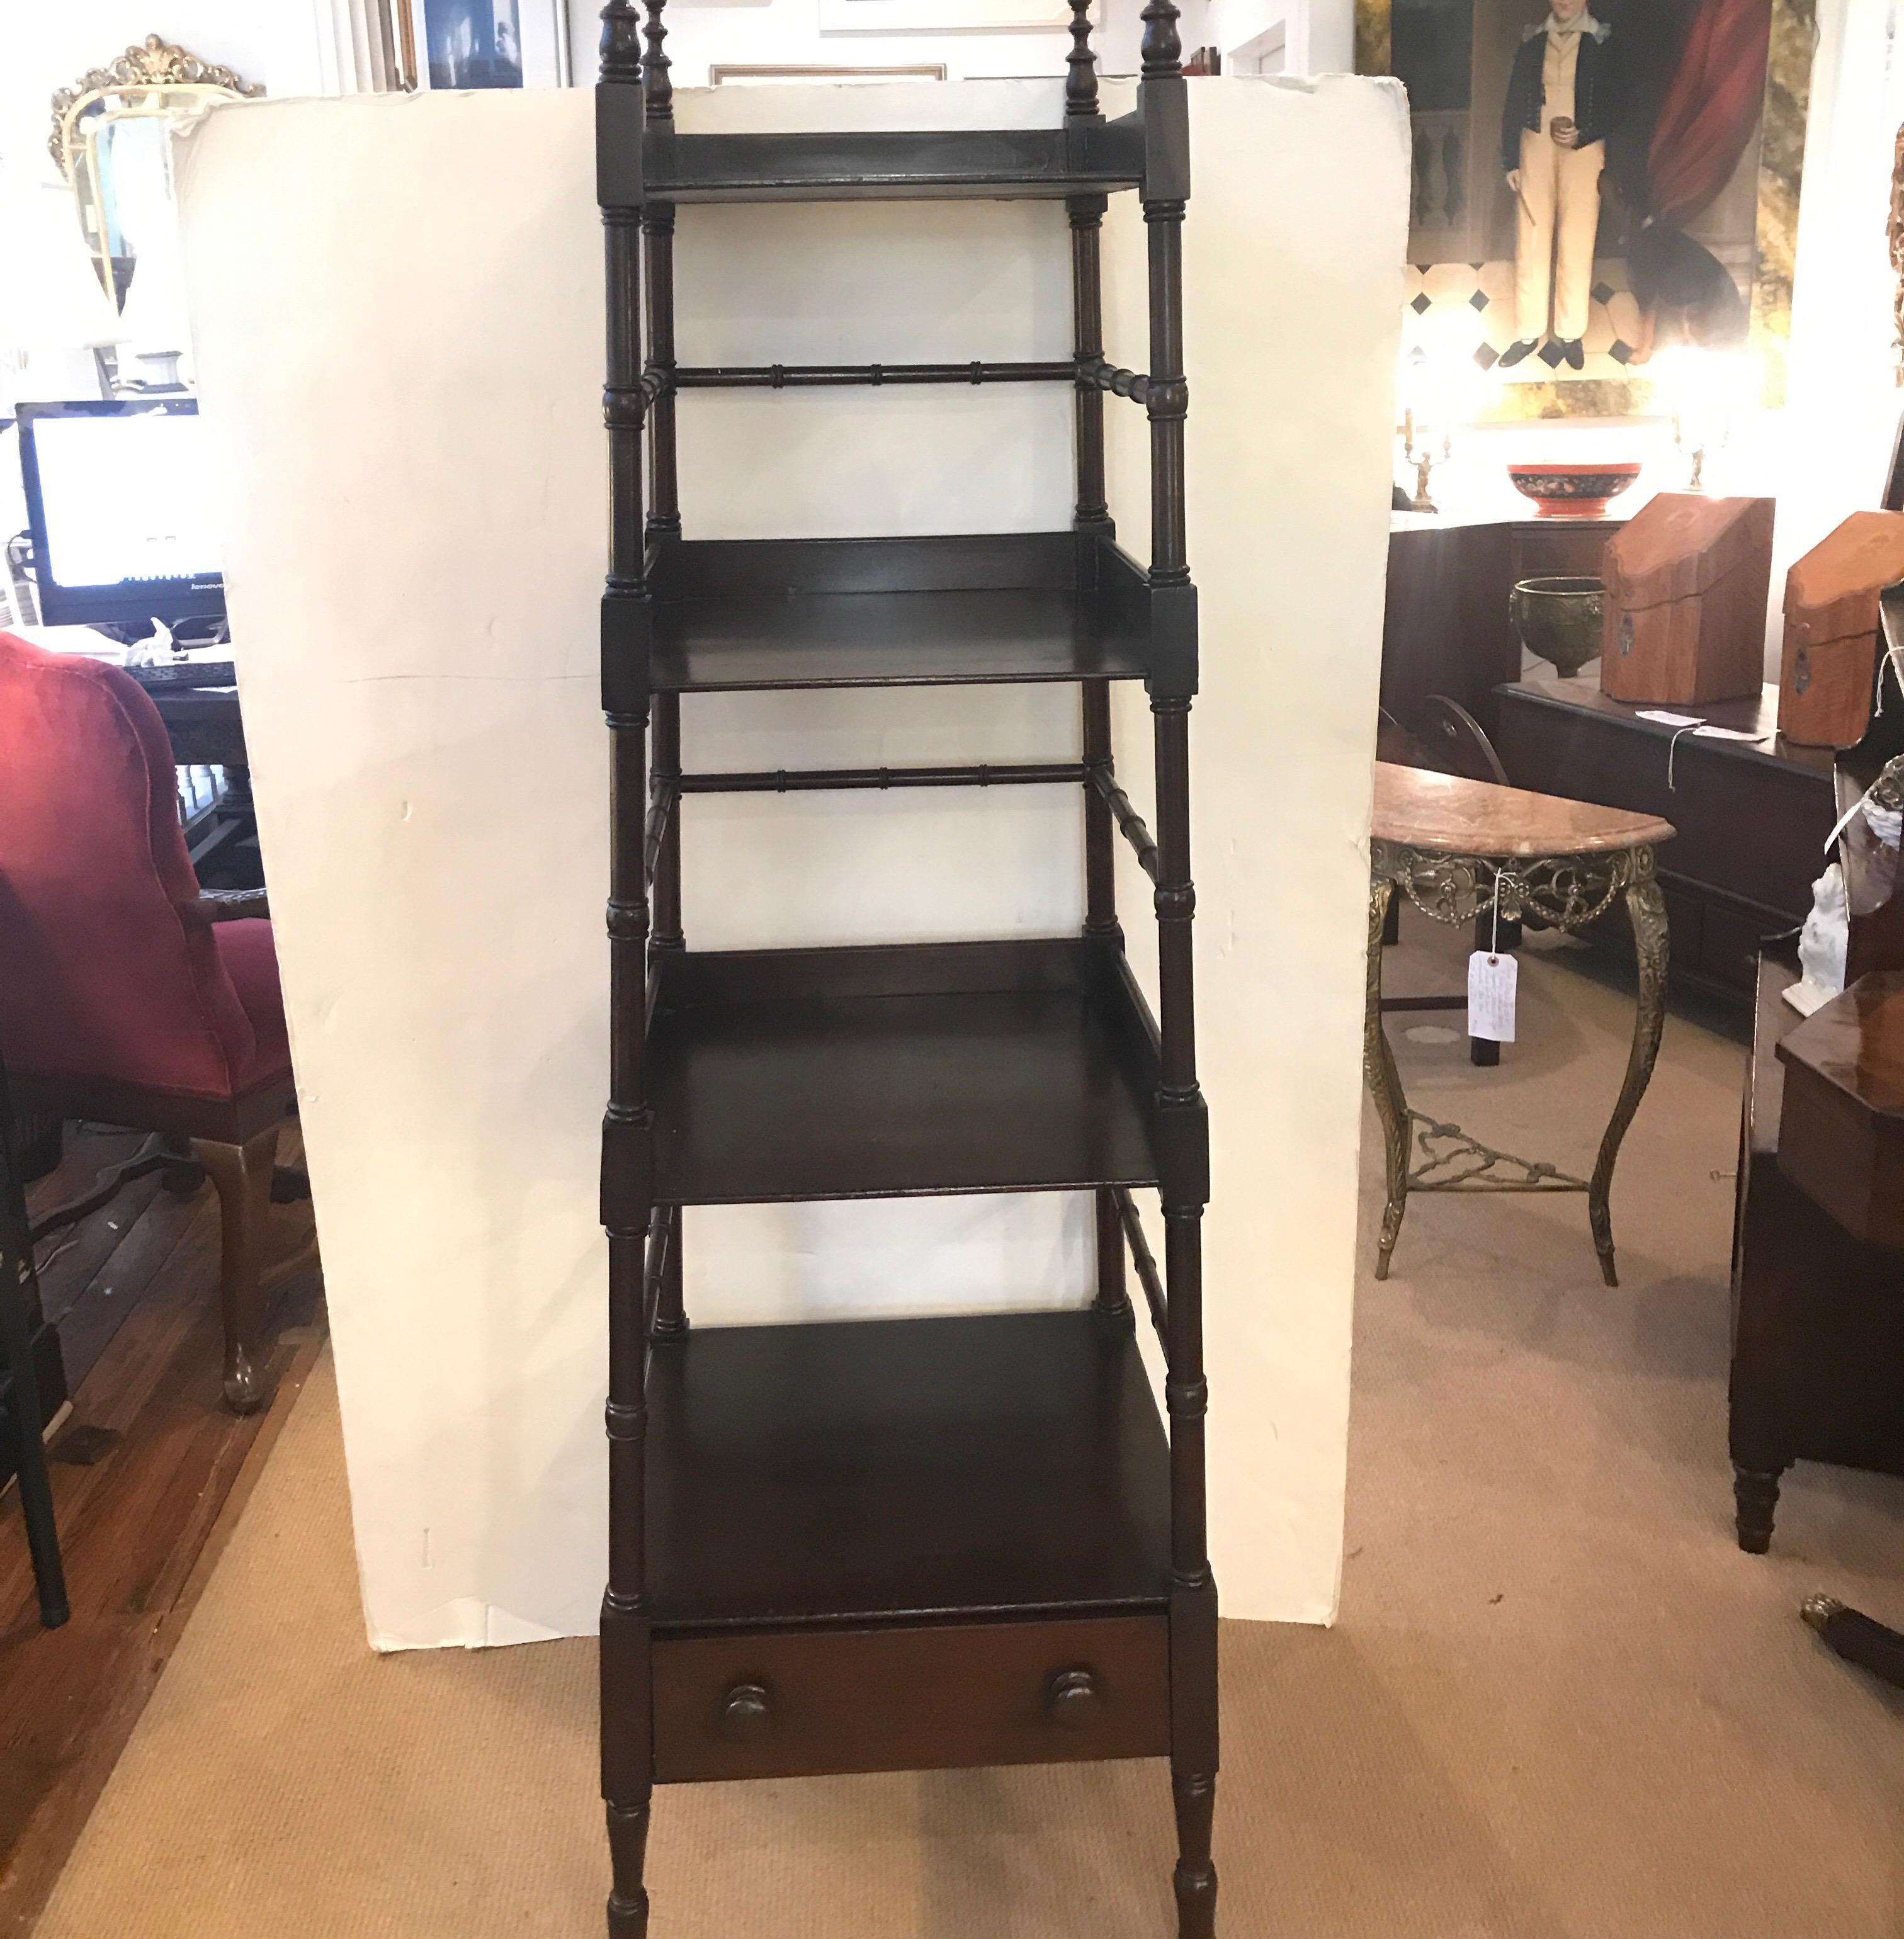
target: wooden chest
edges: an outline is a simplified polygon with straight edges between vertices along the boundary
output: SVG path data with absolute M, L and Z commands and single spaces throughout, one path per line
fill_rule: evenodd
M 1785 1173 L 1856 1239 L 1867 1245 L 1904 1249 L 1904 971 L 1868 973 L 1789 1032 L 1777 1046 L 1786 1070 L 1778 1159 Z
M 1781 732 L 1800 744 L 1846 748 L 1862 741 L 1869 726 L 1875 686 L 1880 595 L 1887 586 L 1904 580 L 1904 513 L 1863 510 L 1853 514 L 1792 567 L 1787 581 L 1779 719 Z
M 1607 588 L 1601 686 L 1607 696 L 1628 702 L 1670 705 L 1697 705 L 1756 695 L 1762 683 L 1766 605 L 1769 588 L 1774 504 L 1771 500 L 1662 493 L 1640 510 L 1607 546 L 1603 571 Z

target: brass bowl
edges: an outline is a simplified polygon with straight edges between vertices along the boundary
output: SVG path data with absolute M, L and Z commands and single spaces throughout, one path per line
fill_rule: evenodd
M 1533 577 L 1516 583 L 1509 595 L 1509 616 L 1525 649 L 1553 665 L 1561 677 L 1570 678 L 1601 653 L 1606 586 L 1598 577 Z

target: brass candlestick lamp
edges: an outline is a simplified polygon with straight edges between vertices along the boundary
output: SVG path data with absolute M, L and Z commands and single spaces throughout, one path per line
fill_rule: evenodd
M 1439 509 L 1429 495 L 1429 481 L 1432 467 L 1452 456 L 1452 434 L 1444 430 L 1441 437 L 1441 447 L 1438 453 L 1433 448 L 1433 434 L 1424 431 L 1420 446 L 1416 446 L 1417 430 L 1413 406 L 1405 409 L 1403 428 L 1404 460 L 1415 467 L 1416 475 L 1415 490 L 1409 509 L 1417 513 L 1437 513 Z

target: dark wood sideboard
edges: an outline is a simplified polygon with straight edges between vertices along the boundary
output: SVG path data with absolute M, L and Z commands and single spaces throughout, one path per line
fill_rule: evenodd
M 1778 1046 L 1802 1021 L 1782 994 L 1799 976 L 1794 951 L 1785 945 L 1767 951 L 1756 977 L 1756 1027 L 1744 1100 L 1732 1277 L 1733 1321 L 1729 1431 L 1740 1547 L 1763 1553 L 1771 1539 L 1781 1475 L 1796 1460 L 1808 1460 L 1904 1475 L 1904 1252 L 1860 1237 L 1832 1216 L 1793 1176 L 1806 1169 L 1783 1123 L 1789 1085 Z
M 1391 534 L 1381 686 L 1381 705 L 1397 724 L 1412 732 L 1424 699 L 1434 693 L 1457 700 L 1493 732 L 1496 689 L 1520 678 L 1524 656 L 1507 610 L 1509 591 L 1519 580 L 1537 576 L 1599 576 L 1604 546 L 1624 519 L 1540 519 L 1468 523 L 1398 517 Z
M 1828 861 L 1826 845 L 1838 815 L 1830 750 L 1793 747 L 1775 733 L 1778 689 L 1767 685 L 1758 698 L 1682 710 L 1723 726 L 1771 736 L 1759 744 L 1681 735 L 1668 726 L 1640 718 L 1638 708 L 1601 695 L 1592 668 L 1583 678 L 1516 680 L 1498 689 L 1494 706 L 1496 746 L 1513 784 L 1522 787 L 1659 816 L 1674 824 L 1677 836 L 1659 851 L 1659 877 L 1668 906 L 1674 981 L 1738 1003 L 1744 1018 L 1754 996 L 1761 941 L 1799 924 L 1811 906 L 1811 886 Z

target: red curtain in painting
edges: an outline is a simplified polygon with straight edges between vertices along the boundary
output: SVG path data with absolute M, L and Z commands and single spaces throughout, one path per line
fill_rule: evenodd
M 1661 222 L 1680 226 L 1708 206 L 1732 176 L 1759 120 L 1768 65 L 1772 0 L 1702 0 L 1691 21 L 1684 47 L 1656 120 L 1648 153 L 1653 214 Z

